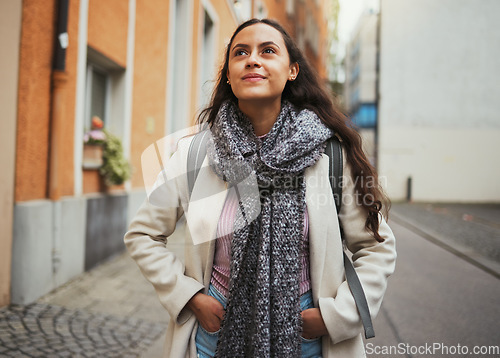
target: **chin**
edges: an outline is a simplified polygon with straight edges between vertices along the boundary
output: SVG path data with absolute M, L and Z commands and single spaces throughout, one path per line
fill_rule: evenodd
M 246 93 L 244 94 L 235 94 L 238 99 L 238 100 L 243 101 L 266 101 L 266 102 L 274 100 L 278 97 L 279 99 L 282 95 L 277 96 L 273 95 L 267 95 L 260 93 L 255 93 L 249 94 L 251 93 Z
M 275 101 L 280 101 L 280 99 L 272 98 L 263 98 L 259 97 L 257 98 L 251 97 L 253 98 L 239 98 L 238 101 L 240 104 L 243 103 L 251 104 L 256 106 L 260 106 L 261 107 L 266 105 L 269 104 L 275 103 Z

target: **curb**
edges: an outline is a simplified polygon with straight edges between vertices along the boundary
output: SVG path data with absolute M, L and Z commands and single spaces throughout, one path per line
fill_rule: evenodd
M 426 240 L 442 248 L 467 262 L 488 273 L 494 277 L 500 280 L 500 264 L 481 255 L 475 252 L 473 248 L 455 242 L 451 239 L 432 233 L 432 234 L 419 227 L 417 223 L 393 211 L 391 214 L 392 219 L 397 223 L 415 233 Z

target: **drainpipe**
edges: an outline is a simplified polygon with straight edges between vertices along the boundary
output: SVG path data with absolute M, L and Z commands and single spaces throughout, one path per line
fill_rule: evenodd
M 48 198 L 53 201 L 53 223 L 52 246 L 52 264 L 53 278 L 55 287 L 62 283 L 58 281 L 56 274 L 59 270 L 61 263 L 61 227 L 62 215 L 61 190 L 62 170 L 61 155 L 64 151 L 63 144 L 63 139 L 65 134 L 66 92 L 67 74 L 65 70 L 66 60 L 66 49 L 68 46 L 68 39 L 67 26 L 68 20 L 69 0 L 59 0 L 57 12 L 58 14 L 52 77 L 50 137 L 49 158 L 48 189 Z
M 60 199 L 61 174 L 60 171 L 61 167 L 60 156 L 64 149 L 62 148 L 61 141 L 64 135 L 64 120 L 66 104 L 66 90 L 67 74 L 65 70 L 66 58 L 66 49 L 68 45 L 68 37 L 67 28 L 69 0 L 58 0 L 58 12 L 57 27 L 55 43 L 55 49 L 52 76 L 51 111 L 50 138 L 49 172 L 48 183 L 48 195 L 49 199 L 56 201 Z

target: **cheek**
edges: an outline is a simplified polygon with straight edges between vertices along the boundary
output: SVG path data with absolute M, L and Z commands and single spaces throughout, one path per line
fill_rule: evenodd
M 228 65 L 228 72 L 229 76 L 227 77 L 231 77 L 234 76 L 236 69 L 234 63 L 233 63 L 230 61 Z
M 276 78 L 280 85 L 281 86 L 282 84 L 283 88 L 286 84 L 290 75 L 288 66 L 284 67 L 285 66 L 281 66 L 280 68 L 276 70 Z

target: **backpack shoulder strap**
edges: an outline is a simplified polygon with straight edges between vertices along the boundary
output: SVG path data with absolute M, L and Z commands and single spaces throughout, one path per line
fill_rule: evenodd
M 367 339 L 375 337 L 371 316 L 364 291 L 352 263 L 344 251 L 343 258 L 346 279 L 353 296 L 365 330 L 365 336 Z M 339 214 L 342 204 L 342 188 L 343 166 L 343 157 L 341 144 L 338 137 L 334 136 L 327 141 L 327 145 L 325 151 L 329 158 L 329 179 L 337 210 Z M 344 240 L 343 233 L 340 221 L 339 222 L 342 240 Z
M 335 135 L 328 140 L 325 150 L 325 154 L 329 157 L 329 176 L 336 207 L 338 213 L 340 212 L 342 201 L 342 188 L 343 166 L 343 158 L 341 145 L 339 140 Z
M 207 129 L 196 134 L 193 139 L 191 143 L 188 151 L 187 166 L 187 176 L 188 182 L 189 196 L 190 198 L 194 187 L 195 182 L 207 152 L 207 144 L 209 137 Z

